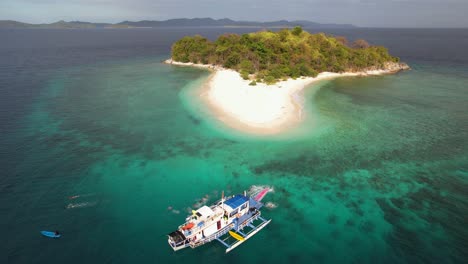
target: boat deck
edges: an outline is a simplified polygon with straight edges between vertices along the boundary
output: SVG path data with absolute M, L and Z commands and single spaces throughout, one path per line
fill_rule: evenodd
M 244 196 L 240 195 L 234 196 L 227 200 L 226 202 L 228 213 L 230 213 L 229 208 L 241 208 L 242 202 L 248 205 L 248 210 L 243 209 L 242 214 L 235 215 L 236 212 L 232 213 L 229 219 L 229 224 L 218 230 L 214 234 L 201 238 L 197 240 L 185 239 L 184 235 L 186 236 L 192 234 L 204 226 L 206 221 L 213 221 L 213 219 L 217 219 L 226 214 L 225 209 L 218 203 L 204 211 L 209 211 L 210 214 L 203 212 L 200 213 L 201 209 L 197 210 L 197 216 L 201 217 L 205 216 L 206 219 L 202 218 L 198 224 L 189 227 L 190 230 L 182 230 L 187 223 L 179 227 L 180 230 L 169 234 L 169 244 L 176 250 L 188 247 L 194 248 L 216 240 L 226 247 L 226 254 L 247 240 L 258 232 L 271 222 L 271 220 L 267 220 L 261 217 L 260 209 L 263 205 L 262 203 L 256 200 L 251 197 L 247 198 L 244 193 Z M 243 229 L 247 227 L 247 231 Z
M 191 243 L 190 247 L 194 248 L 202 245 L 212 241 L 216 239 L 222 244 L 227 247 L 226 252 L 227 253 L 235 248 L 241 244 L 254 235 L 270 223 L 271 220 L 267 220 L 261 217 L 261 212 L 258 210 L 262 207 L 262 203 L 258 202 L 253 199 L 249 199 L 250 207 L 249 212 L 236 219 L 230 224 L 211 236 L 205 238 L 205 239 Z M 237 240 L 230 244 L 227 241 L 230 236 L 223 238 L 222 237 L 227 234 L 232 230 L 236 231 L 239 237 L 235 239 Z M 252 229 L 248 232 L 243 232 L 244 227 L 249 227 Z M 256 220 L 262 221 L 257 225 L 253 225 Z
M 228 234 L 231 235 L 224 238 L 220 237 L 216 238 L 220 243 L 226 246 L 226 254 L 247 240 L 258 232 L 271 222 L 271 220 L 266 220 L 260 216 L 260 211 L 256 211 L 251 218 L 247 218 L 243 221 L 239 219 L 240 220 L 236 226 L 232 229 L 237 232 L 234 234 Z M 227 241 L 231 236 L 235 238 L 234 242 L 230 244 Z M 244 233 L 243 229 L 248 226 L 252 229 L 249 231 Z M 261 222 L 257 225 L 254 225 L 254 220 L 258 220 Z M 227 230 L 229 231 L 225 233 L 227 233 L 231 230 Z

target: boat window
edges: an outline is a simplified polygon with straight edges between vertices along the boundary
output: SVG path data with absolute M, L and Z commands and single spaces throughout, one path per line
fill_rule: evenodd
M 241 206 L 240 210 L 242 210 L 246 208 L 248 203 L 245 203 Z
M 236 213 L 237 215 L 238 209 L 234 210 L 230 213 L 230 215 L 228 216 L 233 217 Z

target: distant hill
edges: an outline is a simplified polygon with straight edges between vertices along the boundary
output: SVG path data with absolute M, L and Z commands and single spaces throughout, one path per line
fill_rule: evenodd
M 290 21 L 284 20 L 268 22 L 240 21 L 236 21 L 229 19 L 220 19 L 216 20 L 211 18 L 200 18 L 188 19 L 182 18 L 184 19 L 173 19 L 162 21 L 147 21 L 147 20 L 135 22 L 128 21 L 124 21 L 117 24 L 123 25 L 127 25 L 135 27 L 200 27 L 204 26 L 213 27 L 289 27 L 300 26 L 310 28 L 351 28 L 356 27 L 350 24 L 322 24 L 314 22 L 302 20 L 294 21 Z
M 196 18 L 190 19 L 183 18 L 181 19 L 173 19 L 162 21 L 145 20 L 133 22 L 134 21 L 124 21 L 116 24 L 106 23 L 96 23 L 76 21 L 72 21 L 68 22 L 64 21 L 60 21 L 48 24 L 32 24 L 9 20 L 0 20 L 0 28 L 55 28 L 72 29 L 95 28 L 130 28 L 147 27 L 151 28 L 160 27 L 248 27 L 271 28 L 290 28 L 296 26 L 301 26 L 305 28 L 353 28 L 356 26 L 349 24 L 322 24 L 304 20 L 290 21 L 284 20 L 268 22 L 240 21 L 236 21 L 229 19 Z
M 58 21 L 53 23 L 47 24 L 32 24 L 15 21 L 9 20 L 0 20 L 0 28 L 60 28 L 65 29 L 70 28 L 68 29 L 87 28 L 95 28 L 112 27 L 112 24 L 104 23 L 95 23 L 75 21 L 68 22 L 64 21 Z
M 0 20 L 0 28 L 29 28 L 34 26 L 35 25 L 31 24 L 15 21 L 9 20 Z

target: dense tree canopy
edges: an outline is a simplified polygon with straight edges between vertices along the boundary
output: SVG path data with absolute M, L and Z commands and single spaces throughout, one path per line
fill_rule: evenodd
M 390 56 L 386 48 L 378 46 L 369 46 L 365 40 L 359 40 L 353 43 L 352 47 L 347 46 L 348 42 L 345 38 L 328 36 L 322 33 L 316 34 L 311 34 L 298 27 L 291 30 L 285 29 L 277 32 L 265 31 L 240 35 L 234 34 L 223 34 L 216 41 L 212 42 L 202 36 L 184 37 L 172 45 L 172 59 L 176 61 L 218 65 L 239 71 L 243 79 L 249 79 L 249 75 L 254 76 L 257 81 L 272 83 L 280 79 L 295 78 L 302 76 L 315 76 L 321 72 L 328 71 L 333 72 L 358 71 L 370 68 L 383 68 L 385 62 L 399 62 L 398 58 Z

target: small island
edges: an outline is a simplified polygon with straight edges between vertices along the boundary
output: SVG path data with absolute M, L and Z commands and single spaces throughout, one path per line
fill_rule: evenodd
M 209 79 L 201 94 L 216 111 L 220 119 L 230 126 L 246 132 L 261 134 L 274 134 L 282 131 L 302 119 L 302 106 L 297 94 L 306 86 L 316 81 L 338 77 L 387 74 L 409 69 L 408 65 L 400 62 L 399 58 L 391 56 L 385 47 L 369 45 L 365 40 L 359 39 L 350 44 L 346 38 L 329 36 L 322 33 L 312 35 L 298 27 L 291 29 L 284 29 L 277 32 L 265 31 L 240 35 L 234 34 L 226 34 L 219 37 L 216 41 L 212 42 L 202 36 L 184 37 L 173 44 L 171 59 L 164 61 L 170 64 L 205 68 L 213 70 L 213 74 Z

